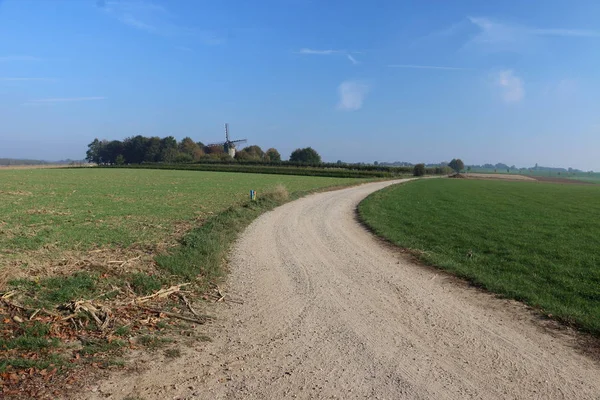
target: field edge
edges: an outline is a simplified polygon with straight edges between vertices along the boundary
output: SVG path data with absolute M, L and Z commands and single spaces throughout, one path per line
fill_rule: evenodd
M 430 268 L 452 279 L 457 283 L 501 299 L 516 301 L 525 306 L 530 311 L 542 328 L 546 329 L 550 327 L 543 322 L 553 322 L 552 328 L 561 330 L 568 329 L 577 335 L 577 340 L 580 350 L 590 350 L 589 356 L 600 361 L 600 332 L 588 329 L 575 321 L 566 319 L 548 312 L 540 306 L 533 305 L 525 299 L 494 291 L 475 277 L 459 271 L 454 271 L 430 260 L 426 256 L 426 251 L 406 247 L 385 236 L 365 217 L 363 204 L 384 191 L 391 190 L 399 186 L 417 182 L 412 180 L 387 187 L 370 194 L 359 203 L 355 209 L 355 219 L 385 246 L 410 258 L 413 263 L 423 268 Z

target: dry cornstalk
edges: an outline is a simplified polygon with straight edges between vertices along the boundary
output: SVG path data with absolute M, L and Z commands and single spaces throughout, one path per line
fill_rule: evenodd
M 182 284 L 176 285 L 166 289 L 161 289 L 153 294 L 151 295 L 136 298 L 134 301 L 135 304 L 140 304 L 148 301 L 156 297 L 161 298 L 165 298 L 172 294 L 180 291 L 183 286 L 190 285 L 192 283 L 184 283 Z
M 87 300 L 81 300 L 79 301 L 74 301 L 63 307 L 64 308 L 71 310 L 73 314 L 62 318 L 64 320 L 68 320 L 76 317 L 79 312 L 83 311 L 90 315 L 93 318 L 97 325 L 101 330 L 105 330 L 108 326 L 110 319 L 110 310 L 106 307 L 99 304 L 97 308 L 91 301 Z M 105 318 L 103 319 L 98 316 L 99 314 Z
M 189 301 L 185 295 L 181 294 L 179 294 L 179 295 L 182 299 L 192 314 L 193 314 L 197 317 L 201 317 L 200 316 L 195 309 L 194 309 Z
M 192 318 L 182 315 L 157 309 L 142 306 L 138 305 L 139 308 L 143 310 L 159 314 L 162 314 L 168 317 L 179 319 L 186 321 L 191 322 L 198 324 L 204 324 L 209 319 L 213 319 L 214 317 L 207 315 L 198 315 L 198 318 L 203 318 L 203 320 L 196 319 Z

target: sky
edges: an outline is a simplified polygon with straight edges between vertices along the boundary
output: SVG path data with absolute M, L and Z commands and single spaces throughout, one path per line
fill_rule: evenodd
M 600 171 L 600 1 L 536 1 L 258 0 L 254 1 L 212 0 L 0 0 L 0 157 L 44 159 L 83 159 L 87 146 L 94 138 L 123 139 L 132 135 L 189 137 L 205 143 L 224 140 L 223 124 L 228 121 L 232 137 L 266 148 L 275 147 L 286 157 L 297 147 L 313 146 L 327 161 L 366 162 L 381 161 L 438 162 L 460 157 L 467 165 L 502 162 L 524 168 L 536 164 Z

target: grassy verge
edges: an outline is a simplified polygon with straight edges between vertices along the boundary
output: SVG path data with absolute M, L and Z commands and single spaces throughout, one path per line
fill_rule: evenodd
M 411 249 L 426 263 L 437 266 L 465 278 L 490 291 L 525 302 L 539 309 L 545 314 L 600 336 L 600 211 L 600 188 L 595 186 L 563 185 L 540 183 L 449 179 L 445 180 L 425 180 L 388 188 L 371 195 L 359 205 L 360 217 L 379 235 L 404 248 Z
M 170 276 L 176 276 L 185 280 L 192 280 L 199 276 L 209 280 L 217 278 L 223 275 L 222 265 L 228 250 L 241 231 L 253 220 L 264 212 L 284 203 L 288 199 L 289 195 L 286 189 L 282 188 L 263 194 L 255 201 L 250 201 L 242 205 L 233 206 L 206 221 L 203 225 L 187 233 L 181 240 L 181 245 L 173 251 L 167 254 L 158 256 L 156 260 L 160 269 Z

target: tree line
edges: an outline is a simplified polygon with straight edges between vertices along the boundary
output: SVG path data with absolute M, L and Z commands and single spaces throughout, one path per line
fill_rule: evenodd
M 204 160 L 215 161 L 232 161 L 230 155 L 226 153 L 223 146 L 207 146 L 201 142 L 196 142 L 192 139 L 187 137 L 178 142 L 173 136 L 161 138 L 157 137 L 146 137 L 138 135 L 121 140 L 101 140 L 97 138 L 89 144 L 86 154 L 86 160 L 93 163 L 114 165 L 152 163 L 184 163 L 199 162 Z M 251 145 L 236 152 L 235 160 L 244 161 L 281 162 L 281 155 L 274 147 L 264 151 L 257 145 Z M 316 164 L 321 163 L 321 156 L 313 149 L 308 147 L 301 149 L 296 149 L 290 156 L 290 161 L 304 163 Z

